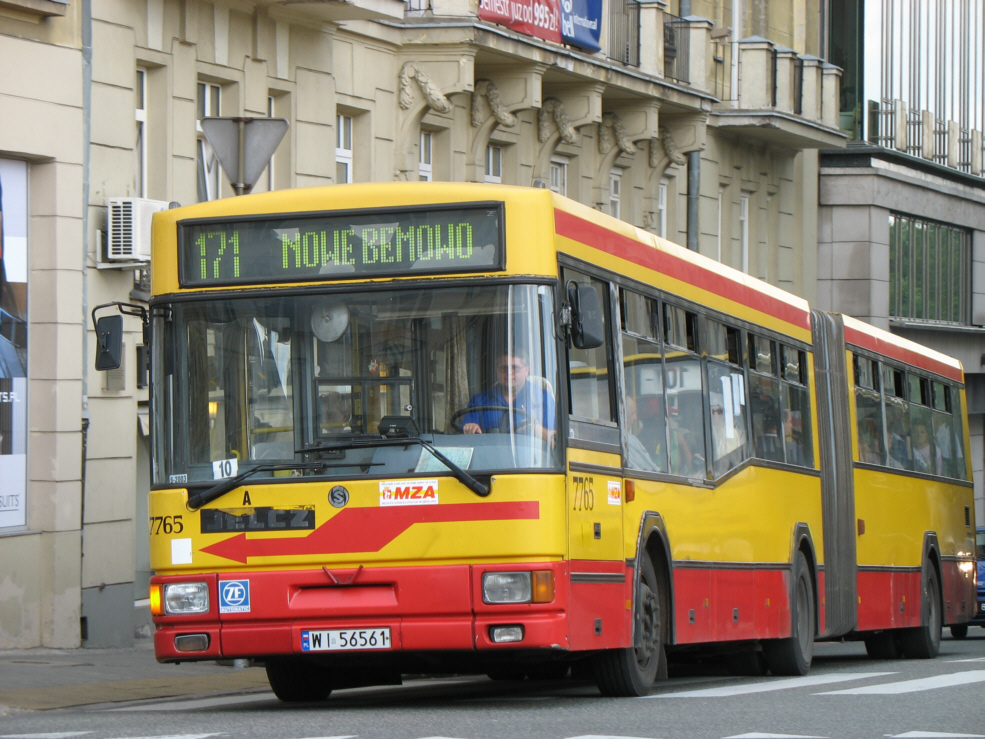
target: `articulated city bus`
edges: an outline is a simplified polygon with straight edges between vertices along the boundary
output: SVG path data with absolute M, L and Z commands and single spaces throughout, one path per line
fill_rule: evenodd
M 154 215 L 151 306 L 153 485 L 149 503 L 155 650 L 160 662 L 248 658 L 264 663 L 273 691 L 283 700 L 318 700 L 343 687 L 399 683 L 402 674 L 459 672 L 510 678 L 591 675 L 604 695 L 643 695 L 666 673 L 667 660 L 715 650 L 736 671 L 800 676 L 810 668 L 815 639 L 860 639 L 874 656 L 933 657 L 944 625 L 966 624 L 975 608 L 973 503 L 962 369 L 956 361 L 846 317 L 813 311 L 798 298 L 544 189 L 452 183 L 390 183 L 335 186 L 266 193 L 173 209 Z M 100 357 L 113 351 L 101 330 Z

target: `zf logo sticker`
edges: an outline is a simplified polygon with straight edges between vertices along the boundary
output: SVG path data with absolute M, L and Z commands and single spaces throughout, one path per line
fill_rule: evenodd
M 219 613 L 234 613 L 251 612 L 250 599 L 249 580 L 229 580 L 219 582 Z

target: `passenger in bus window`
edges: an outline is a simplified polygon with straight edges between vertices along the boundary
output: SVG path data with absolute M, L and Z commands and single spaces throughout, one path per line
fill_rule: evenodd
M 711 401 L 712 435 L 714 446 L 714 471 L 717 476 L 735 467 L 743 461 L 744 456 L 745 434 L 741 426 L 742 416 L 730 412 L 732 408 L 726 408 L 722 396 L 713 393 Z
M 324 431 L 330 433 L 350 432 L 351 409 L 350 404 L 342 394 L 336 391 L 329 391 L 319 396 L 319 402 L 321 414 L 321 424 Z
M 920 421 L 912 425 L 911 433 L 913 464 L 914 471 L 930 474 L 941 474 L 942 464 L 941 452 L 933 444 L 926 423 Z
M 507 432 L 528 433 L 553 443 L 556 433 L 555 401 L 548 387 L 542 382 L 528 381 L 529 367 L 526 353 L 519 349 L 499 355 L 496 368 L 499 379 L 492 387 L 473 396 L 467 407 L 477 409 L 464 417 L 463 432 L 467 434 L 478 434 L 491 432 Z
M 647 471 L 659 471 L 657 467 L 643 443 L 637 435 L 640 430 L 636 399 L 630 395 L 625 398 L 626 406 L 627 450 L 627 466 L 632 469 Z
M 798 434 L 795 430 L 795 415 L 793 411 L 789 410 L 783 410 L 783 429 L 785 460 L 787 463 L 801 466 L 805 466 L 805 459 L 802 446 L 802 441 L 798 438 Z
M 907 439 L 907 435 L 903 426 L 902 419 L 893 417 L 889 412 L 889 408 L 887 405 L 887 419 L 890 430 L 889 453 L 889 466 L 898 469 L 910 469 L 911 465 L 909 447 Z

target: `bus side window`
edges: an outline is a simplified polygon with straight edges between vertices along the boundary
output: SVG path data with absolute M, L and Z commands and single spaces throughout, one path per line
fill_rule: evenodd
M 781 423 L 779 383 L 776 377 L 776 343 L 766 338 L 749 334 L 748 338 L 750 363 L 750 410 L 755 451 L 757 458 L 779 462 L 784 461 L 784 449 L 781 434 Z
M 781 345 L 781 365 L 784 369 L 781 384 L 783 395 L 783 436 L 785 459 L 787 463 L 813 467 L 813 448 L 811 428 L 810 403 L 808 386 L 807 353 L 801 350 Z
M 697 315 L 676 306 L 664 304 L 664 323 L 666 344 L 664 386 L 666 390 L 666 410 L 668 422 L 669 465 L 671 473 L 693 477 L 706 477 L 704 395 L 700 360 L 697 355 Z
M 854 359 L 856 407 L 856 416 L 859 451 L 859 461 L 872 464 L 885 465 L 884 432 L 882 417 L 882 405 L 879 387 L 879 367 L 877 361 L 855 354 Z
M 608 303 L 608 287 L 607 283 L 569 269 L 564 269 L 564 283 L 573 280 L 582 285 L 591 285 L 597 291 L 603 310 L 603 318 L 606 325 L 604 346 L 590 349 L 578 349 L 569 343 L 568 352 L 569 366 L 570 414 L 574 416 L 593 421 L 615 422 L 612 399 L 613 378 L 609 368 L 610 346 Z
M 621 296 L 623 334 L 622 339 L 625 386 L 623 390 L 626 413 L 625 432 L 626 437 L 625 458 L 627 467 L 638 470 L 667 472 L 666 418 L 664 411 L 662 353 L 659 341 L 656 301 L 634 292 L 623 290 Z

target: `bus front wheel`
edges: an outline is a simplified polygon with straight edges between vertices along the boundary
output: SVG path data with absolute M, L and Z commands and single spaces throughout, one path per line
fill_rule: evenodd
M 784 639 L 763 641 L 764 655 L 770 671 L 775 675 L 801 676 L 807 674 L 812 662 L 815 632 L 815 620 L 814 591 L 806 558 L 803 552 L 797 552 L 792 573 L 794 582 L 793 597 L 791 604 L 791 637 Z
M 278 699 L 287 702 L 311 702 L 325 700 L 331 692 L 327 671 L 309 662 L 293 659 L 286 660 L 268 660 L 265 667 L 269 684 Z
M 659 669 L 666 660 L 665 652 L 666 634 L 668 626 L 667 597 L 660 585 L 649 557 L 643 555 L 640 567 L 640 575 L 634 615 L 634 646 L 630 648 L 606 650 L 594 656 L 592 663 L 593 677 L 602 695 L 613 697 L 635 697 L 647 695 L 658 675 L 667 671 Z

